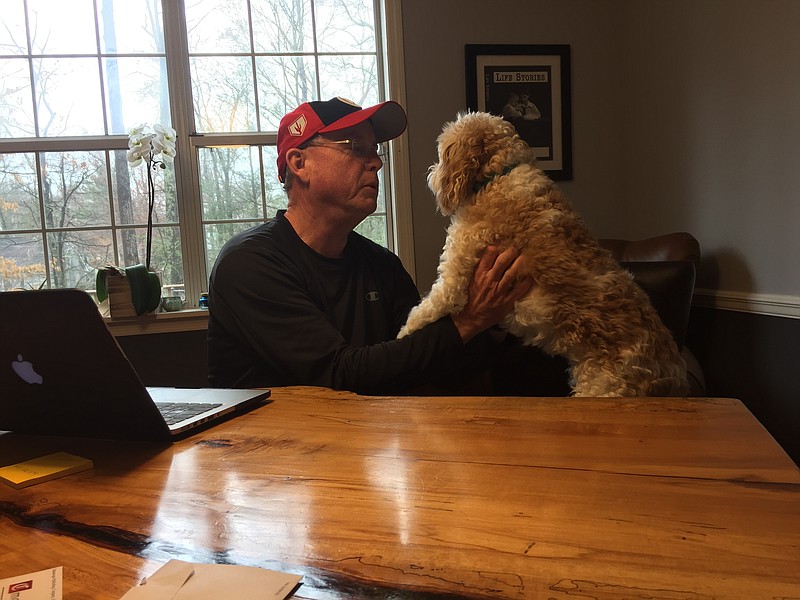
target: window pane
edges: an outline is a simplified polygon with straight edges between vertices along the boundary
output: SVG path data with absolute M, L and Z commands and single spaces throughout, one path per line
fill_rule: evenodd
M 262 131 L 277 131 L 280 120 L 282 116 L 304 102 L 318 99 L 314 61 L 313 57 L 307 56 L 256 57 L 257 78 L 259 93 L 259 107 Z
M 2 9 L 2 26 L 0 29 L 0 54 L 15 55 L 27 54 L 27 48 L 25 22 L 25 16 L 23 0 L 3 0 Z
M 269 0 L 253 4 L 253 32 L 255 52 L 303 52 L 310 53 L 314 51 L 311 5 L 310 0 Z
M 27 59 L 0 59 L 0 138 L 23 137 L 31 137 L 35 135 L 30 79 Z
M 98 62 L 96 58 L 58 58 L 38 60 L 34 65 L 36 103 L 39 114 L 39 136 L 101 135 L 105 133 L 103 123 L 103 108 L 101 102 Z
M 263 155 L 264 165 L 267 213 L 267 217 L 272 218 L 277 212 L 277 210 L 287 208 L 287 197 L 282 185 L 277 178 L 277 150 L 275 146 L 268 146 L 263 148 Z
M 376 213 L 386 213 L 385 190 L 385 172 L 386 174 L 385 167 L 378 171 L 379 184 L 379 188 L 377 200 L 377 204 Z
M 109 115 L 108 129 L 110 134 L 126 134 L 134 127 L 143 123 L 152 123 L 171 124 L 165 58 L 161 57 L 119 57 L 103 59 L 104 74 L 106 85 L 106 98 Z
M 12 154 L 0 155 L 0 231 L 5 231 L 31 229 L 39 229 L 41 222 L 41 214 L 39 208 L 39 191 L 35 170 L 35 154 Z
M 237 52 L 250 52 L 250 44 L 249 25 L 247 17 L 247 0 L 187 0 L 185 8 L 189 46 L 189 53 L 212 53 L 216 54 Z
M 148 193 L 147 168 L 145 162 L 133 168 L 127 161 L 125 151 L 112 152 L 112 173 L 114 196 L 114 211 L 116 221 L 118 225 L 147 224 L 149 197 Z M 175 173 L 173 166 L 165 169 L 157 168 L 152 175 L 154 190 L 153 222 L 158 224 L 177 223 L 178 219 Z
M 180 238 L 180 232 L 178 226 L 155 226 L 153 230 L 153 235 L 151 251 L 151 270 L 155 272 L 161 280 L 162 288 L 167 286 L 176 291 L 180 290 L 184 283 L 184 278 L 182 258 L 182 248 Z M 140 259 L 136 262 L 123 262 L 124 258 L 114 263 L 123 266 L 132 266 L 136 264 L 144 264 L 146 260 L 146 228 L 127 228 L 118 231 L 117 240 L 118 247 L 122 248 L 126 236 L 131 239 L 136 246 L 136 253 Z
M 323 56 L 319 58 L 320 70 L 320 84 L 322 100 L 337 96 L 350 99 L 360 106 L 371 106 L 379 103 L 376 59 L 375 56 L 349 55 L 337 55 L 335 56 Z
M 365 219 L 362 223 L 357 226 L 355 230 L 362 235 L 385 247 L 387 246 L 387 228 L 385 216 L 381 215 L 371 215 Z
M 45 225 L 48 229 L 105 225 L 110 225 L 110 215 L 108 197 L 108 186 L 106 174 L 105 153 L 100 152 L 43 153 L 42 173 Z
M 160 0 L 107 0 L 99 3 L 100 34 L 101 46 L 104 53 L 114 54 L 155 53 L 164 54 L 163 14 Z
M 95 54 L 97 49 L 95 29 L 93 0 L 28 0 L 30 18 L 31 42 L 33 54 Z
M 96 273 L 98 268 L 109 263 L 113 256 L 112 249 L 111 234 L 109 230 L 82 231 L 67 230 L 46 233 L 50 261 L 51 281 L 51 288 L 74 287 L 90 290 L 95 289 Z
M 256 130 L 255 115 L 255 103 L 251 60 L 246 57 L 198 57 L 190 60 L 196 124 L 198 132 L 247 132 Z
M 203 148 L 199 149 L 201 186 L 201 198 L 203 210 L 203 220 L 208 221 L 242 219 L 261 219 L 263 215 L 261 174 L 261 165 L 259 161 L 259 148 L 254 146 L 242 148 Z
M 155 227 L 153 233 L 151 268 L 159 275 L 162 285 L 177 289 L 184 284 L 184 278 L 180 230 L 178 226 L 170 226 L 168 227 Z
M 45 262 L 41 235 L 30 234 L 8 235 L 0 234 L 0 291 L 8 291 L 14 289 L 38 289 L 46 279 Z
M 316 0 L 316 17 L 318 33 L 317 40 L 319 52 L 376 52 L 374 30 L 375 24 L 372 0 Z

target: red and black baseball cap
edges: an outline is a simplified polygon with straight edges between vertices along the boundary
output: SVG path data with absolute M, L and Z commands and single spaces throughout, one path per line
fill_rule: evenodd
M 342 130 L 369 120 L 373 127 L 377 142 L 383 142 L 396 138 L 404 132 L 407 124 L 407 117 L 402 107 L 396 101 L 387 101 L 371 107 L 363 108 L 344 98 L 337 97 L 326 101 L 315 101 L 304 103 L 283 117 L 280 122 L 277 139 L 277 164 L 279 181 L 283 182 L 286 168 L 286 153 L 289 149 L 298 147 L 318 134 Z

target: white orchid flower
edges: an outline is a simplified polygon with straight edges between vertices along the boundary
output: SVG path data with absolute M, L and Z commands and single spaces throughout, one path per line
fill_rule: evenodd
M 166 143 L 172 143 L 174 146 L 176 139 L 176 131 L 172 127 L 159 124 L 157 124 L 152 127 L 156 134 L 160 136 Z
M 138 137 L 144 134 L 147 128 L 147 124 L 141 124 L 132 128 L 129 132 L 129 138 Z
M 151 146 L 155 155 L 163 152 L 167 148 L 174 150 L 174 143 L 167 140 L 158 133 L 151 141 Z
M 126 157 L 129 164 L 133 167 L 137 167 L 143 162 L 143 158 L 142 151 L 141 147 L 133 147 L 127 151 Z
M 171 164 L 174 162 L 174 158 L 176 154 L 176 151 L 174 145 L 172 146 L 164 146 L 161 151 L 161 155 L 162 159 L 165 164 Z
M 166 164 L 173 164 L 175 155 L 176 132 L 172 127 L 159 124 L 151 126 L 147 124 L 141 124 L 134 127 L 129 131 L 129 135 L 127 159 L 131 166 L 139 166 L 143 161 L 147 161 L 149 169 L 158 166 L 164 168 Z

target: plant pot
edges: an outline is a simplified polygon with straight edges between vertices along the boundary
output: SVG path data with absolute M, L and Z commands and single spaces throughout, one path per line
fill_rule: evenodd
M 108 293 L 108 301 L 111 318 L 135 318 L 137 314 L 132 302 L 130 284 L 127 277 L 120 274 L 116 270 L 108 272 L 106 281 Z
M 161 285 L 158 276 L 141 265 L 123 268 L 109 266 L 99 270 L 97 276 L 97 299 L 102 302 L 107 296 L 109 303 L 109 308 L 112 319 L 119 318 L 135 318 L 157 310 L 161 302 Z

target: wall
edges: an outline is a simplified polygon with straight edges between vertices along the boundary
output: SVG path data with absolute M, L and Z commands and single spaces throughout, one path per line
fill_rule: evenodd
M 667 229 L 686 228 L 701 240 L 706 259 L 699 275 L 698 288 L 759 295 L 789 295 L 796 306 L 800 292 L 800 261 L 780 258 L 800 257 L 800 236 L 796 235 L 800 218 L 800 180 L 795 175 L 800 159 L 800 40 L 795 27 L 800 21 L 800 3 L 795 0 L 682 0 L 666 2 L 626 2 L 627 70 L 625 92 L 621 99 L 626 116 L 625 138 L 629 165 L 625 193 L 630 232 L 644 236 Z
M 619 95 L 623 72 L 618 67 L 623 48 L 615 33 L 620 29 L 619 2 L 608 0 L 503 1 L 492 3 L 497 9 L 488 12 L 486 2 L 474 0 L 402 0 L 406 82 L 406 106 L 409 118 L 408 134 L 417 285 L 423 291 L 428 290 L 434 279 L 447 221 L 436 212 L 432 195 L 426 185 L 425 176 L 436 155 L 435 141 L 444 123 L 466 108 L 465 90 L 464 43 L 571 44 L 572 57 L 574 153 L 575 178 L 561 186 L 592 227 L 608 237 L 625 234 L 623 186 L 625 172 L 612 168 L 619 165 L 622 146 L 620 122 L 622 117 Z

